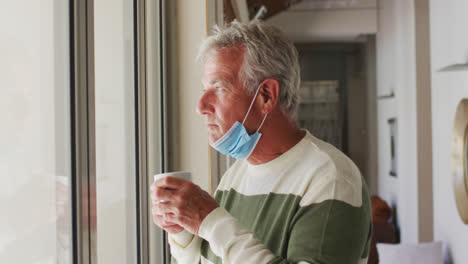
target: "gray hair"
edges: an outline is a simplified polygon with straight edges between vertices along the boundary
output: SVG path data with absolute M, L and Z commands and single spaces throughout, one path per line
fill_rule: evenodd
M 295 121 L 299 102 L 300 68 L 298 58 L 298 53 L 292 42 L 288 40 L 280 30 L 274 26 L 268 25 L 258 20 L 254 20 L 248 23 L 240 23 L 234 20 L 227 28 L 222 28 L 215 26 L 213 35 L 209 37 L 202 43 L 197 60 L 201 63 L 204 63 L 208 56 L 217 51 L 223 48 L 235 46 L 243 46 L 245 51 L 243 62 L 239 73 L 240 79 L 249 93 L 253 94 L 264 79 L 268 78 L 272 78 L 278 81 L 280 87 L 279 98 L 279 105 L 281 110 L 291 121 Z

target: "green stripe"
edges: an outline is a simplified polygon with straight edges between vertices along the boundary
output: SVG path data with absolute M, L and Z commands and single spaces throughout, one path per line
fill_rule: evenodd
M 288 260 L 295 262 L 302 260 L 312 263 L 340 263 L 344 264 L 353 263 L 357 263 L 363 258 L 367 257 L 369 251 L 371 223 L 371 213 L 369 200 L 365 198 L 368 196 L 364 193 L 363 205 L 360 207 L 353 207 L 348 204 L 338 200 L 330 200 L 303 208 L 298 211 L 299 216 L 291 233 L 288 249 Z
M 367 257 L 370 240 L 371 220 L 369 198 L 365 184 L 362 185 L 363 203 L 361 207 L 354 207 L 347 203 L 337 200 L 329 200 L 303 207 L 299 205 L 301 197 L 290 194 L 277 194 L 273 193 L 249 196 L 239 193 L 234 190 L 216 192 L 215 197 L 220 204 L 229 211 L 231 215 L 238 219 L 243 227 L 249 230 L 254 230 L 255 237 L 262 242 L 276 255 L 287 259 L 292 262 L 305 261 L 312 263 L 319 263 L 323 261 L 327 263 L 356 263 L 362 258 Z M 208 243 L 203 241 L 201 251 L 202 256 L 217 264 L 222 263 L 221 259 L 213 254 L 209 247 Z M 271 263 L 282 263 L 279 259 Z

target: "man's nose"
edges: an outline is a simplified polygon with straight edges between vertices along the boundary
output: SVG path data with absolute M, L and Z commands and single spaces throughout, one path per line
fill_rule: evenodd
M 212 112 L 212 107 L 210 103 L 209 102 L 209 95 L 206 91 L 200 98 L 197 105 L 196 110 L 198 114 L 203 115 L 208 114 Z

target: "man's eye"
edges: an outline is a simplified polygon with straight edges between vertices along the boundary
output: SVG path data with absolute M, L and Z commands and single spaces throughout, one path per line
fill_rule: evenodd
M 216 90 L 221 92 L 222 91 L 226 90 L 222 87 L 216 87 Z

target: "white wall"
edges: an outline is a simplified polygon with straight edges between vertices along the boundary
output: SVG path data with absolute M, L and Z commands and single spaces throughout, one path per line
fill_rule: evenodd
M 94 7 L 95 77 L 95 98 L 96 174 L 97 252 L 97 263 L 132 263 L 136 261 L 137 255 L 136 239 L 137 235 L 136 218 L 135 156 L 134 105 L 134 74 L 133 13 L 132 2 L 124 0 L 95 0 Z
M 416 190 L 416 175 L 415 146 L 414 142 L 415 132 L 414 70 L 411 66 L 414 62 L 414 50 L 413 46 L 414 32 L 404 32 L 405 28 L 411 28 L 411 22 L 413 6 L 410 1 L 399 0 L 395 1 L 381 0 L 379 4 L 379 30 L 376 37 L 377 65 L 378 125 L 378 152 L 379 170 L 378 192 L 380 196 L 392 205 L 397 207 L 398 219 L 401 230 L 401 238 L 403 242 L 417 242 L 418 238 Z M 397 152 L 397 178 L 390 176 L 390 163 L 391 159 L 390 140 L 390 133 L 388 123 L 389 118 L 396 118 L 398 127 L 396 148 Z M 394 97 L 387 97 L 393 93 Z
M 454 72 L 439 72 L 440 69 L 449 65 L 459 63 L 466 63 L 468 59 L 468 34 L 466 34 L 466 25 L 468 25 L 468 1 L 462 0 L 452 0 L 448 1 L 436 0 L 430 0 L 431 33 L 432 97 L 433 139 L 434 199 L 434 239 L 444 241 L 445 248 L 444 253 L 447 259 L 452 259 L 453 263 L 459 264 L 466 263 L 468 256 L 468 225 L 464 225 L 458 215 L 453 194 L 453 182 L 450 161 L 452 129 L 454 117 L 457 105 L 461 98 L 468 98 L 468 71 Z
M 397 207 L 398 221 L 400 228 L 402 242 L 410 242 L 431 241 L 433 232 L 432 219 L 432 184 L 431 171 L 420 169 L 431 162 L 430 136 L 422 138 L 417 136 L 431 129 L 431 123 L 423 109 L 430 108 L 430 97 L 423 96 L 428 93 L 431 86 L 423 81 L 429 77 L 417 56 L 428 56 L 428 39 L 424 40 L 427 35 L 416 33 L 420 26 L 415 24 L 416 18 L 424 18 L 427 12 L 416 10 L 413 1 L 401 0 L 380 0 L 379 5 L 379 31 L 377 35 L 377 94 L 380 98 L 378 102 L 378 146 L 379 174 L 378 193 L 386 200 Z M 397 179 L 389 176 L 390 166 L 390 140 L 388 118 L 397 118 Z M 394 97 L 387 97 L 393 93 Z
M 210 190 L 211 175 L 210 174 L 210 150 L 204 118 L 196 113 L 196 107 L 198 100 L 202 94 L 203 88 L 201 84 L 202 72 L 202 67 L 196 64 L 195 59 L 200 45 L 202 41 L 207 35 L 207 26 L 206 1 L 202 0 L 190 1 L 180 0 L 176 2 L 175 15 L 175 22 L 176 42 L 171 45 L 175 45 L 177 60 L 174 76 L 179 100 L 178 100 L 176 120 L 178 129 L 176 139 L 178 146 L 175 169 L 180 170 L 192 171 L 194 182 L 206 190 Z

